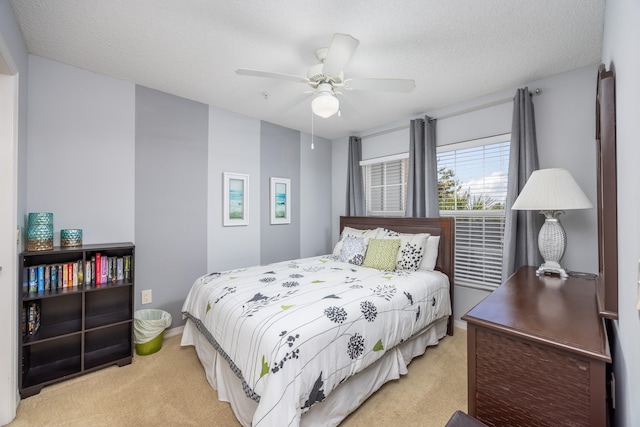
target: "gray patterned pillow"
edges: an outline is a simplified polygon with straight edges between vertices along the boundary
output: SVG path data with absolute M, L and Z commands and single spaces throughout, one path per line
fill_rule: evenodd
M 347 262 L 356 265 L 361 265 L 364 259 L 366 253 L 367 247 L 367 240 L 361 237 L 345 236 L 343 240 L 342 248 L 340 254 L 340 262 Z

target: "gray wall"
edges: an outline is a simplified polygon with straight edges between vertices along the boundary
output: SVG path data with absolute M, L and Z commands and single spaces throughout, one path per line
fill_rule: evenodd
M 310 150 L 309 135 L 201 104 L 28 54 L 28 63 L 32 71 L 29 81 L 29 123 L 28 158 L 24 160 L 29 177 L 21 179 L 19 185 L 27 188 L 25 212 L 54 211 L 55 245 L 59 244 L 59 229 L 71 227 L 83 229 L 85 243 L 132 241 L 137 245 L 135 308 L 163 308 L 172 314 L 175 327 L 183 323 L 180 314 L 181 304 L 196 277 L 209 271 L 224 270 L 280 260 L 329 253 L 331 245 L 331 189 L 328 185 L 331 173 L 331 143 L 315 137 L 316 150 Z M 222 227 L 222 175 L 224 171 L 249 174 L 249 226 Z M 273 226 L 269 225 L 268 194 L 270 176 L 292 178 L 293 224 Z M 153 289 L 153 303 L 143 306 L 139 304 L 139 290 Z M 112 189 L 107 200 L 95 189 L 100 185 Z M 168 273 L 157 266 L 170 266 Z M 68 164 L 79 165 L 71 168 L 60 168 Z
M 261 203 L 262 209 L 260 218 L 261 228 L 261 263 L 265 264 L 298 258 L 300 254 L 300 132 L 265 122 L 261 122 L 260 146 L 261 166 L 260 176 L 261 188 Z M 291 185 L 290 193 L 291 199 L 291 224 L 270 224 L 269 198 L 271 177 L 284 178 L 290 179 Z
M 3 40 L 11 54 L 12 58 L 19 70 L 19 98 L 18 137 L 19 141 L 18 154 L 18 219 L 22 218 L 26 212 L 27 196 L 27 166 L 28 102 L 29 58 L 25 44 L 9 3 L 7 0 L 0 0 L 0 34 Z
M 562 167 L 569 170 L 595 206 L 596 196 L 594 123 L 595 111 L 595 79 L 597 67 L 593 65 L 525 85 L 531 90 L 541 88 L 543 94 L 534 97 L 537 136 L 541 168 Z M 472 139 L 511 132 L 512 103 L 508 102 L 484 109 L 439 120 L 437 124 L 437 142 L 439 146 Z M 595 209 L 569 212 L 561 218 L 568 236 L 567 249 L 562 263 L 571 270 L 593 272 L 597 269 L 597 231 Z M 408 151 L 408 126 L 410 118 L 403 122 L 398 122 L 362 133 L 363 141 L 363 158 L 374 158 Z M 333 242 L 337 241 L 339 215 L 344 214 L 346 181 L 347 138 L 332 141 L 333 187 L 332 203 L 333 227 Z M 454 317 L 458 319 L 486 296 L 488 292 L 460 286 L 455 286 Z M 428 113 L 432 118 L 514 96 L 517 87 Z
M 27 204 L 29 212 L 54 212 L 54 244 L 59 245 L 59 230 L 65 228 L 79 228 L 83 230 L 83 242 L 90 243 L 133 241 L 134 231 L 135 88 L 133 84 L 110 78 L 29 54 L 28 137 Z
M 332 246 L 332 215 L 331 198 L 332 188 L 331 141 L 304 133 L 300 135 L 300 205 L 300 257 L 307 257 L 316 256 L 330 253 Z M 311 146 L 312 138 L 314 147 Z
M 636 1 L 607 1 L 606 5 L 602 61 L 608 68 L 613 64 L 616 76 L 616 114 L 618 213 L 618 254 L 619 320 L 613 322 L 612 350 L 616 383 L 616 425 L 623 427 L 637 426 L 640 422 L 640 356 L 640 314 L 635 305 L 640 296 L 640 284 L 638 280 L 638 261 L 640 257 L 640 200 L 638 196 L 640 147 L 638 132 L 638 121 L 640 117 L 640 108 L 637 102 L 637 96 L 640 91 L 640 55 L 636 44 L 640 37 L 640 3 Z
M 260 179 L 260 121 L 249 117 L 210 107 L 209 112 L 209 151 L 208 204 L 209 208 L 208 239 L 208 261 L 207 266 L 209 272 L 238 268 L 259 264 L 261 255 L 260 238 L 261 191 L 266 188 Z M 241 173 L 249 175 L 249 224 L 245 226 L 223 227 L 223 172 Z
M 181 308 L 187 291 L 196 278 L 206 273 L 207 225 L 207 196 L 208 106 L 136 85 L 135 122 L 135 195 L 136 289 L 138 294 L 142 290 L 153 289 L 153 307 L 168 311 L 175 320 L 174 326 L 181 323 Z M 136 309 L 149 308 L 136 300 Z

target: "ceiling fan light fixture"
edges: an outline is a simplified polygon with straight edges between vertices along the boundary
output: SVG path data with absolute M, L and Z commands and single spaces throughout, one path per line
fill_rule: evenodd
M 313 100 L 311 106 L 313 113 L 318 116 L 324 118 L 328 118 L 336 114 L 339 110 L 339 100 L 332 93 L 328 92 L 320 92 Z

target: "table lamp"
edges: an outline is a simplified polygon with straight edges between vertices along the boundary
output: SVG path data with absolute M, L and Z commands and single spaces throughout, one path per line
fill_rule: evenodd
M 538 241 L 538 246 L 544 262 L 535 272 L 539 275 L 547 273 L 558 274 L 563 278 L 569 277 L 567 273 L 561 266 L 560 261 L 564 255 L 566 244 L 566 234 L 559 220 L 558 216 L 567 210 L 576 209 L 587 209 L 593 207 L 591 203 L 582 190 L 568 171 L 560 168 L 538 170 L 533 172 L 511 208 L 515 210 L 537 210 L 545 216 L 545 221 L 539 232 Z

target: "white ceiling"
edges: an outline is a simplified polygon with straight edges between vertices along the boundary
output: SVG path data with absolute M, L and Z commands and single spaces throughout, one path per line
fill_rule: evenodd
M 347 33 L 359 40 L 360 44 L 344 71 L 346 77 L 415 78 L 416 88 L 409 94 L 377 92 L 345 91 L 341 99 L 342 117 L 314 118 L 314 135 L 332 139 L 372 129 L 454 104 L 600 61 L 605 0 L 327 0 L 316 2 L 297 0 L 54 0 L 10 0 L 30 53 L 101 74 L 124 80 L 301 131 L 311 133 L 310 98 L 295 104 L 308 86 L 296 82 L 236 75 L 235 68 L 247 68 L 305 76 L 308 68 L 317 63 L 315 53 L 318 48 L 328 46 L 334 33 Z

